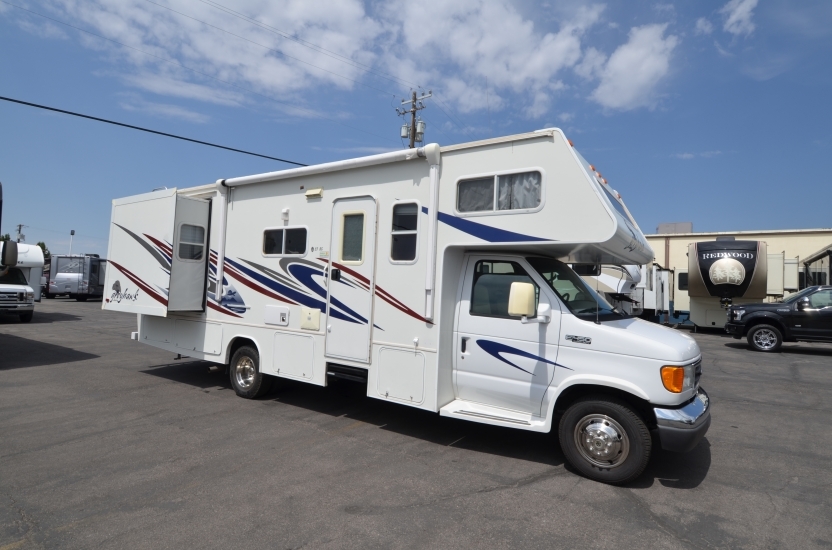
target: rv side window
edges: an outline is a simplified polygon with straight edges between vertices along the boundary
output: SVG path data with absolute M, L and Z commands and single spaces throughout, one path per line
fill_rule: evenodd
M 77 259 L 69 258 L 58 258 L 57 267 L 57 272 L 64 274 L 70 274 L 81 273 L 81 260 Z
M 458 184 L 457 211 L 462 212 L 489 212 L 509 210 L 526 210 L 538 208 L 541 204 L 542 190 L 542 176 L 539 170 L 519 173 L 498 175 L 484 178 L 461 180 Z
M 678 273 L 678 290 L 688 291 L 688 273 Z
M 307 228 L 303 227 L 288 227 L 279 229 L 268 229 L 264 231 L 263 244 L 263 255 L 269 255 L 292 256 L 301 256 L 306 254 L 307 236 Z
M 198 261 L 203 259 L 205 231 L 203 227 L 194 225 L 184 224 L 180 226 L 180 231 L 178 251 L 178 258 L 181 260 L 189 260 Z
M 355 264 L 359 264 L 363 262 L 364 226 L 364 212 L 359 213 L 347 213 L 343 214 L 342 233 L 341 261 Z
M 475 265 L 470 308 L 470 315 L 509 318 L 513 318 L 508 315 L 508 306 L 510 289 L 513 282 L 532 283 L 535 287 L 535 309 L 539 301 L 539 288 L 523 268 L 517 262 L 482 260 Z
M 418 223 L 418 203 L 395 204 L 393 210 L 391 236 L 391 260 L 395 262 L 411 262 L 416 259 L 417 251 Z

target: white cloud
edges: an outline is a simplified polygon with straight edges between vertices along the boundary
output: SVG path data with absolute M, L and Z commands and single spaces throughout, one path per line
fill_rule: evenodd
M 641 107 L 654 107 L 656 102 L 656 88 L 659 83 L 669 72 L 671 54 L 680 41 L 675 35 L 664 36 L 667 24 L 655 24 L 632 28 L 629 34 L 628 42 L 617 48 L 609 58 L 600 74 L 600 83 L 590 97 L 607 109 L 629 110 Z
M 18 20 L 18 25 L 27 32 L 43 38 L 58 39 L 65 39 L 69 38 L 65 32 L 55 24 L 50 22 L 35 22 L 25 19 Z
M 557 118 L 562 122 L 567 122 L 571 121 L 574 117 L 574 113 L 564 112 L 559 114 Z
M 692 153 L 688 152 L 672 154 L 671 157 L 683 160 L 691 160 L 697 157 L 706 158 L 711 158 L 722 154 L 722 152 L 717 150 L 712 151 L 708 151 L 697 153 Z
M 147 101 L 136 95 L 132 94 L 128 94 L 120 104 L 123 109 L 130 111 L 136 111 L 145 113 L 162 118 L 175 118 L 189 122 L 202 124 L 206 123 L 211 119 L 206 115 L 177 105 L 151 102 Z
M 714 28 L 712 23 L 707 19 L 701 16 L 696 22 L 694 32 L 697 35 L 708 35 L 712 33 Z
M 593 47 L 589 47 L 586 51 L 580 63 L 575 66 L 575 72 L 580 76 L 586 79 L 590 79 L 597 78 L 602 71 L 607 58 L 602 52 Z
M 748 36 L 754 31 L 756 25 L 752 22 L 753 10 L 758 5 L 758 0 L 731 0 L 718 11 L 725 17 L 723 28 L 725 31 L 737 36 L 743 35 Z
M 689 160 L 694 158 L 696 156 L 692 153 L 678 153 L 680 154 L 676 154 L 672 155 L 673 157 L 685 160 Z

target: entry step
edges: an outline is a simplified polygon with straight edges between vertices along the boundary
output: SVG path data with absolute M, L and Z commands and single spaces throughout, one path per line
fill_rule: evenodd
M 499 408 L 463 400 L 456 399 L 440 409 L 440 415 L 458 418 L 460 419 L 494 425 L 498 425 L 534 431 L 545 431 L 545 419 L 531 414 Z

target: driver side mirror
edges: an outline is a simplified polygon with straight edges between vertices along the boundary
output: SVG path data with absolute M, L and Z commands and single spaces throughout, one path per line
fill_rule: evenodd
M 0 243 L 0 266 L 5 266 L 7 267 L 16 266 L 18 261 L 18 250 L 17 243 L 11 240 Z
M 810 308 L 810 302 L 808 297 L 797 302 L 796 307 L 798 311 L 802 311 Z
M 508 309 L 508 315 L 516 317 L 530 317 L 535 316 L 535 288 L 533 284 L 521 282 L 511 282 Z

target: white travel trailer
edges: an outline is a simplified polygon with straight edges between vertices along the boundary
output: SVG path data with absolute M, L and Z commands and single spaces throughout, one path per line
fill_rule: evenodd
M 642 304 L 642 318 L 658 322 L 668 322 L 673 311 L 674 301 L 674 271 L 653 263 L 640 266 L 640 279 L 632 296 Z
M 629 315 L 639 316 L 644 312 L 640 297 L 635 296 L 636 288 L 641 279 L 641 271 L 639 266 L 591 265 L 576 265 L 569 266 L 584 279 L 590 287 L 603 295 L 607 302 L 619 310 Z
M 707 395 L 699 387 L 701 354 L 693 338 L 616 312 L 563 262 L 632 265 L 652 261 L 653 252 L 621 201 L 558 129 L 444 147 L 432 143 L 422 148 L 226 180 L 197 188 L 163 190 L 113 201 L 103 309 L 139 314 L 136 339 L 156 347 L 229 366 L 231 384 L 238 395 L 250 398 L 263 394 L 276 377 L 323 385 L 335 377 L 366 380 L 367 395 L 465 420 L 539 432 L 557 429 L 566 458 L 587 477 L 619 484 L 639 475 L 649 459 L 654 431 L 663 448 L 685 452 L 697 444 L 711 423 Z

